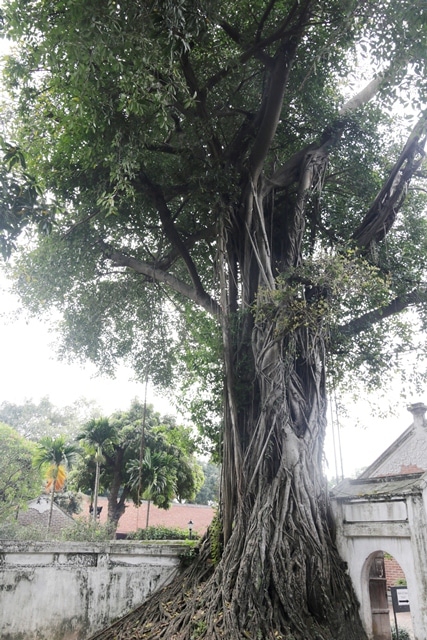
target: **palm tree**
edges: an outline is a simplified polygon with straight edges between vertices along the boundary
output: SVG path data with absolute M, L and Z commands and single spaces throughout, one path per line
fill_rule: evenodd
M 50 493 L 50 506 L 47 529 L 49 532 L 51 524 L 55 492 L 63 489 L 66 480 L 68 468 L 70 467 L 78 450 L 76 445 L 66 443 L 64 435 L 55 439 L 45 435 L 37 444 L 37 450 L 35 454 L 34 461 L 35 466 L 39 469 L 44 469 L 47 481 L 46 488 Z
M 148 527 L 151 501 L 160 506 L 166 508 L 172 498 L 175 491 L 176 478 L 175 461 L 171 455 L 162 451 L 153 452 L 153 454 L 147 446 L 142 464 L 135 460 L 130 462 L 128 466 L 128 470 L 130 474 L 132 487 L 135 488 L 140 485 L 147 500 L 146 528 Z
M 111 443 L 115 441 L 117 436 L 116 429 L 109 422 L 108 418 L 91 419 L 83 428 L 83 431 L 77 436 L 77 440 L 83 441 L 88 445 L 95 448 L 94 458 L 96 466 L 92 516 L 94 521 L 96 521 L 97 515 L 97 507 L 100 479 L 100 469 L 101 465 L 104 461 L 103 448 L 107 443 Z

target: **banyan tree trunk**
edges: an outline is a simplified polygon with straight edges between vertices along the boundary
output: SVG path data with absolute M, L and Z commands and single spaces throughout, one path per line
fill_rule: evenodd
M 222 512 L 223 540 L 218 533 L 218 522 L 212 526 L 194 564 L 141 607 L 108 629 L 93 637 L 103 640 L 133 638 L 178 640 L 215 639 L 361 640 L 366 638 L 358 617 L 358 607 L 347 573 L 335 547 L 321 463 L 326 411 L 323 342 L 317 334 L 308 328 L 299 328 L 285 339 L 275 336 L 274 327 L 265 323 L 252 329 L 252 365 L 253 375 L 252 406 L 232 407 L 234 393 L 228 393 L 228 418 L 233 424 L 227 424 L 224 455 L 225 475 L 228 479 L 228 494 L 223 497 L 233 508 Z M 224 522 L 230 512 L 234 512 L 231 523 Z M 222 542 L 223 550 L 220 558 L 218 550 Z

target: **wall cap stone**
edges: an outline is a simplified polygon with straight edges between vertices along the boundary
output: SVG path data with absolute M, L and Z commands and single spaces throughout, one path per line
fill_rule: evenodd
M 56 541 L 34 541 L 0 540 L 0 553 L 36 553 L 40 554 L 47 553 L 62 553 L 129 554 L 153 556 L 178 556 L 193 546 L 181 541 L 121 541 L 94 542 Z

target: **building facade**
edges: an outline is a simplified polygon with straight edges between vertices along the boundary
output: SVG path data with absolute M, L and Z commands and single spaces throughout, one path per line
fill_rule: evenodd
M 337 530 L 337 544 L 342 557 L 347 563 L 361 607 L 361 618 L 370 640 L 391 640 L 389 583 L 387 579 L 385 558 L 391 558 L 400 565 L 405 577 L 410 610 L 411 631 L 415 640 L 426 640 L 427 636 L 427 424 L 425 418 L 427 407 L 420 403 L 408 407 L 414 418 L 411 425 L 386 451 L 355 480 L 343 480 L 332 492 L 332 504 Z

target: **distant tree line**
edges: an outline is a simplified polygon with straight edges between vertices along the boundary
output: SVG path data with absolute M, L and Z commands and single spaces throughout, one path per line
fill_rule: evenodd
M 173 500 L 212 504 L 218 500 L 219 468 L 210 462 L 198 462 L 196 456 L 198 452 L 197 443 L 191 427 L 178 424 L 174 416 L 160 416 L 151 405 L 145 406 L 135 399 L 127 411 L 119 411 L 106 418 L 93 403 L 82 399 L 68 407 L 57 409 L 46 396 L 38 404 L 28 400 L 20 405 L 3 401 L 0 407 L 0 523 L 13 519 L 19 510 L 44 489 L 50 495 L 51 503 L 48 528 L 51 520 L 54 501 L 72 514 L 80 510 L 78 494 L 82 492 L 91 496 L 91 514 L 96 523 L 98 495 L 106 495 L 108 499 L 108 522 L 115 530 L 129 500 L 137 505 L 145 500 L 167 510 Z

